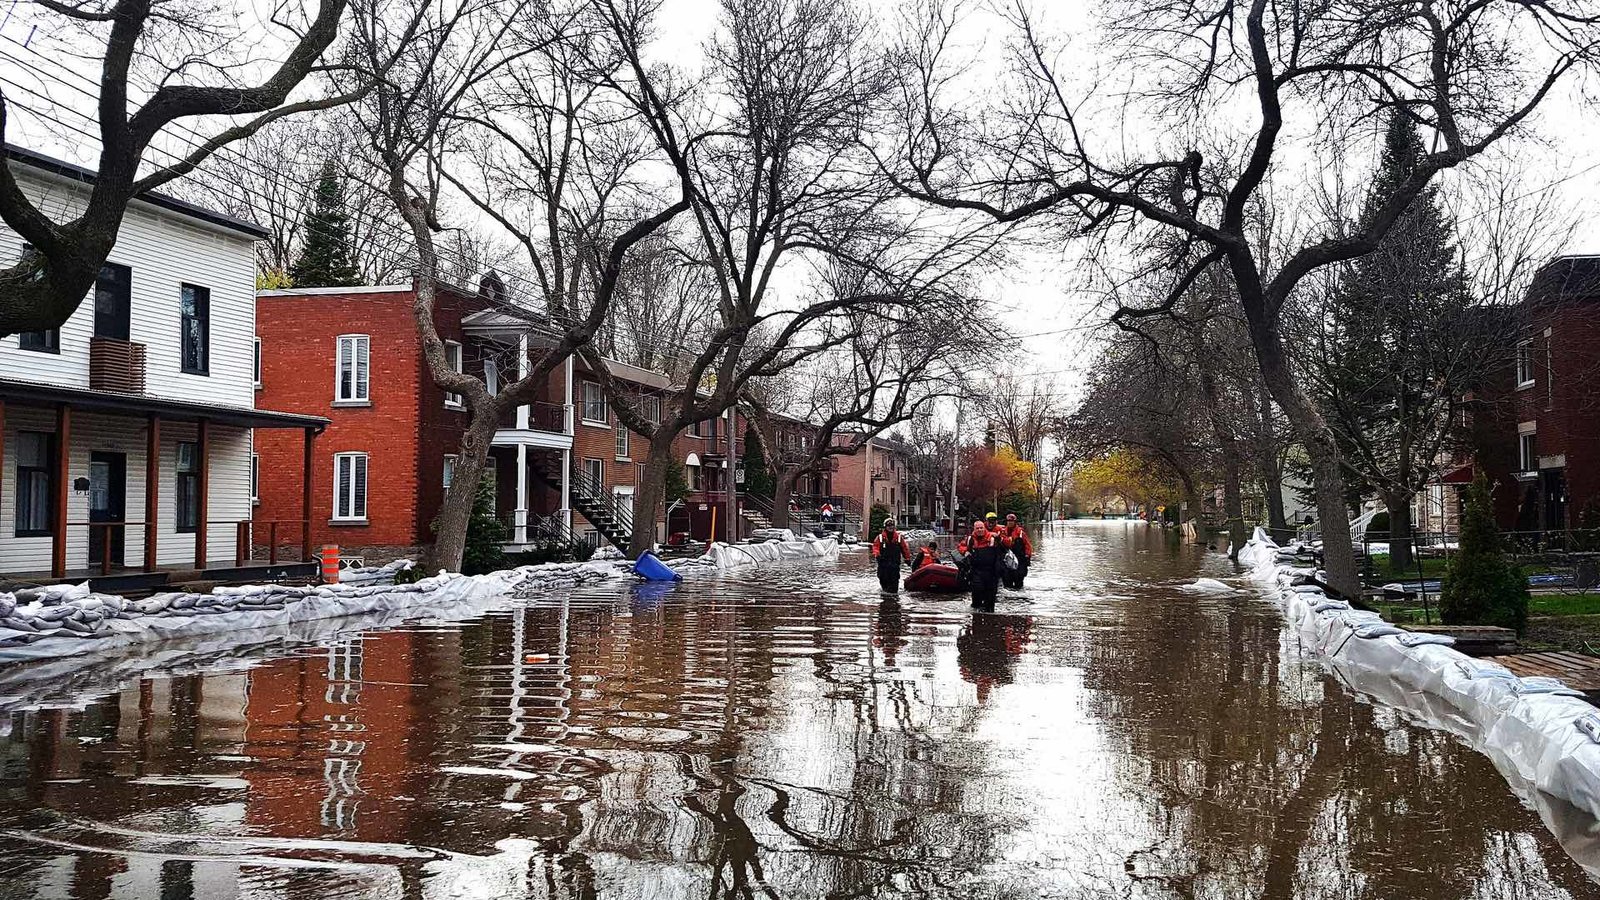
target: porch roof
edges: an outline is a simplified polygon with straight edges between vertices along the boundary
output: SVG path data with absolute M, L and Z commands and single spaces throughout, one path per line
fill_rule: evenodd
M 129 414 L 153 414 L 169 420 L 186 421 L 205 419 L 219 424 L 250 428 L 294 428 L 322 430 L 331 422 L 325 417 L 185 401 L 68 387 L 0 378 L 0 400 L 28 404 L 62 404 L 81 409 L 96 409 Z

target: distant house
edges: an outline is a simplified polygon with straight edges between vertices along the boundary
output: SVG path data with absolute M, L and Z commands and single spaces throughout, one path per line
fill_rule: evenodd
M 874 436 L 853 453 L 839 456 L 838 468 L 832 479 L 833 489 L 848 499 L 849 505 L 861 513 L 863 530 L 870 528 L 870 512 L 873 505 L 881 505 L 902 524 L 923 525 L 930 521 L 934 513 L 933 486 L 918 484 L 913 472 L 914 448 L 902 440 L 889 436 Z M 835 444 L 848 445 L 859 439 L 856 434 L 842 433 L 835 436 Z
M 149 193 L 131 203 L 93 292 L 60 329 L 16 335 L 0 341 L 0 419 L 3 423 L 3 467 L 0 471 L 0 570 L 12 578 L 69 577 L 167 569 L 217 570 L 246 563 L 257 481 L 251 448 L 253 435 L 281 434 L 298 446 L 310 446 L 326 419 L 258 409 L 254 386 L 254 242 L 266 235 L 255 225 L 164 196 Z M 96 177 L 94 172 L 14 147 L 5 148 L 23 192 L 39 203 L 58 210 L 83 201 Z M 0 257 L 10 263 L 28 251 L 15 232 L 0 227 Z M 306 474 L 297 465 L 281 474 L 298 492 Z M 292 543 L 305 550 L 298 528 Z

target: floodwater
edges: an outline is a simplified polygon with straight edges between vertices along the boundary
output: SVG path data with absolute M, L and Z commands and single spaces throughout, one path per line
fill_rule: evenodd
M 1600 896 L 1577 859 L 1600 828 L 1564 818 L 1560 841 L 1485 758 L 1449 736 L 1411 724 L 1340 686 L 1286 636 L 1277 607 L 1253 592 L 1206 598 L 1176 589 L 1198 577 L 1235 577 L 1226 559 L 1134 523 L 1081 523 L 1044 538 L 1026 590 L 1003 593 L 995 613 L 972 613 L 963 602 L 908 595 L 883 602 L 861 553 L 827 564 L 767 568 L 664 590 L 596 588 L 506 604 L 468 622 L 423 622 L 232 651 L 173 648 L 107 675 L 1 676 L 0 898 L 715 898 L 720 897 L 1551 898 Z

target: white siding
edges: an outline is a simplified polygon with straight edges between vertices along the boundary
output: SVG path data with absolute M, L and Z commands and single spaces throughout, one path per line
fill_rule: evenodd
M 146 419 L 73 411 L 68 452 L 68 523 L 84 523 L 88 518 L 88 496 L 71 492 L 70 480 L 88 475 L 90 453 L 97 450 L 125 453 L 127 461 L 126 517 L 129 522 L 144 522 Z M 248 484 L 250 437 L 249 430 L 213 425 L 210 430 L 207 549 L 209 567 L 233 565 L 236 544 L 236 522 L 251 517 Z M 51 564 L 51 537 L 15 537 L 16 434 L 18 430 L 55 432 L 55 415 L 51 410 L 8 406 L 4 436 L 5 455 L 0 495 L 0 572 L 15 573 L 49 572 Z M 195 535 L 176 532 L 176 444 L 195 440 L 197 428 L 193 423 L 162 422 L 158 525 L 158 565 L 178 567 L 193 565 Z M 77 525 L 68 529 L 67 566 L 70 571 L 88 568 L 88 528 Z M 135 568 L 142 565 L 144 553 L 144 528 L 138 525 L 127 530 L 123 561 Z
M 149 396 L 249 408 L 254 404 L 252 357 L 254 332 L 254 265 L 251 239 L 151 205 L 136 203 L 128 210 L 109 260 L 132 269 L 130 340 L 146 345 L 146 389 Z M 60 354 L 20 350 L 17 336 L 0 338 L 0 377 L 88 388 L 89 342 L 93 329 L 92 293 L 60 330 Z M 181 372 L 179 291 L 184 282 L 210 289 L 210 354 L 208 376 Z M 53 216 L 65 215 L 82 202 L 84 188 L 31 176 L 19 167 L 21 188 Z M 0 224 L 0 262 L 10 263 L 19 257 L 22 242 L 14 232 Z

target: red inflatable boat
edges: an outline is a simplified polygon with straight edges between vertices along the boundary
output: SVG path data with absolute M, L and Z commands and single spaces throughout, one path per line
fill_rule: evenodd
M 946 592 L 958 592 L 962 590 L 959 581 L 959 571 L 956 566 L 942 563 L 931 563 L 916 570 L 905 578 L 904 587 L 911 591 Z

